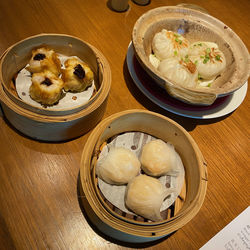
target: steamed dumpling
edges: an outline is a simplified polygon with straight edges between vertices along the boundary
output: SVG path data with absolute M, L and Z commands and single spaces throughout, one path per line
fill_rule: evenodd
M 55 75 L 58 76 L 61 72 L 61 64 L 59 59 L 57 55 L 54 50 L 46 47 L 41 47 L 32 50 L 32 57 L 30 61 L 29 60 L 29 64 L 26 68 L 29 72 L 34 73 L 39 73 L 45 71 L 49 71 Z
M 191 45 L 189 49 L 189 53 L 190 59 L 194 61 L 197 67 L 198 73 L 199 71 L 199 75 L 202 79 L 209 80 L 214 78 L 217 76 L 222 73 L 226 66 L 226 60 L 224 54 L 219 49 L 216 43 L 208 42 L 196 42 Z
M 93 72 L 87 64 L 75 58 L 70 58 L 65 61 L 64 66 L 65 64 L 65 68 L 62 72 L 62 78 L 65 83 L 64 88 L 65 91 L 79 92 L 83 91 L 88 87 L 91 85 L 94 78 L 94 74 Z
M 31 79 L 32 83 L 29 89 L 29 93 L 31 98 L 37 102 L 42 104 L 45 105 L 52 105 L 57 103 L 61 97 L 62 95 L 64 82 L 58 77 L 56 75 L 49 71 L 43 71 L 45 72 L 36 73 L 32 74 L 32 78 Z
M 179 156 L 175 150 L 173 145 L 169 143 L 165 143 L 165 142 L 159 139 L 155 140 L 153 140 L 145 144 L 142 150 L 141 156 L 140 159 L 142 165 L 141 167 L 146 174 L 153 176 L 161 176 L 167 174 L 175 175 L 178 174 L 180 161 L 181 161 Z
M 145 175 L 139 175 L 132 180 L 128 185 L 126 189 L 125 199 L 125 203 L 127 207 L 137 214 L 142 216 L 153 221 L 158 221 L 162 220 L 160 213 L 160 209 L 165 198 L 170 194 L 170 190 L 169 190 L 156 178 Z
M 135 153 L 128 149 L 120 147 L 112 147 L 106 156 L 102 158 L 99 158 L 97 162 L 96 170 L 98 177 L 105 181 L 106 183 L 119 185 L 126 184 L 132 179 L 139 174 L 141 165 L 139 160 L 135 154 Z
M 180 84 L 183 86 L 188 87 L 195 87 L 197 83 L 198 76 L 198 72 L 195 64 L 186 56 L 184 59 L 180 59 L 172 57 L 161 61 L 158 68 L 159 71 L 162 75 L 170 80 Z
M 169 31 L 165 29 L 164 29 L 160 32 L 156 33 L 153 39 L 152 44 L 152 48 L 154 53 L 158 59 L 162 60 L 171 57 L 180 56 L 185 56 L 187 53 L 189 44 L 188 40 L 179 34 L 172 31 Z
M 198 41 L 193 43 L 192 43 L 189 48 L 188 53 L 191 56 L 200 56 L 205 49 L 208 48 L 213 48 L 211 47 L 218 49 L 218 45 L 216 43 L 210 42 L 204 42 Z
M 152 65 L 156 68 L 158 68 L 159 64 L 160 64 L 160 60 L 154 55 L 156 54 L 150 54 L 149 56 L 149 60 Z

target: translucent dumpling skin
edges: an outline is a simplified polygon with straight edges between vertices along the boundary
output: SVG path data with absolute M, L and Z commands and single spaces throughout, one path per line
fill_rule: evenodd
M 132 179 L 139 174 L 140 170 L 141 163 L 140 162 L 136 155 L 130 150 L 125 148 L 119 147 L 112 147 L 106 156 L 98 160 L 97 163 L 96 170 L 98 177 L 105 181 L 106 183 L 119 185 L 126 184 Z
M 177 153 L 174 148 L 174 146 L 159 139 L 148 142 L 148 143 L 143 146 L 145 147 L 143 147 L 140 159 L 142 166 L 141 166 L 145 173 L 152 176 L 160 176 L 164 175 L 168 173 L 172 174 L 178 172 L 179 167 L 178 166 L 178 157 Z
M 172 58 L 165 59 L 160 62 L 158 67 L 159 73 L 160 71 L 162 75 L 170 80 L 175 82 L 183 86 L 188 87 L 195 87 L 197 83 L 198 76 L 198 72 L 196 66 L 191 60 L 187 58 L 185 59 L 181 59 L 172 57 Z
M 189 44 L 189 43 L 186 38 L 174 32 L 164 29 L 160 32 L 156 33 L 153 39 L 152 44 L 152 48 L 154 53 L 158 59 L 162 60 L 170 57 L 177 56 L 186 56 Z
M 194 88 L 205 87 L 210 87 L 214 80 L 223 73 L 226 67 L 226 60 L 225 56 L 216 43 L 205 41 L 198 41 L 191 44 L 189 42 L 184 36 L 175 32 L 164 29 L 154 35 L 152 42 L 152 54 L 149 55 L 149 61 L 159 72 L 162 76 L 173 82 L 181 85 L 184 87 Z
M 202 79 L 209 80 L 214 78 L 223 72 L 226 66 L 226 60 L 224 54 L 219 49 L 217 45 L 217 44 L 210 42 L 195 42 L 190 46 L 189 51 L 189 55 L 192 60 L 196 63 L 199 74 Z
M 145 175 L 139 175 L 132 180 L 128 185 L 126 190 L 125 201 L 126 206 L 138 215 L 144 216 L 143 217 L 153 221 L 158 221 L 162 220 L 160 213 L 160 209 L 164 200 L 169 193 L 166 188 L 158 179 Z

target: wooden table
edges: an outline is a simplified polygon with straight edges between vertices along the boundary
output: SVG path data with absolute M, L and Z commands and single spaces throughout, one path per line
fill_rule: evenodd
M 33 140 L 17 132 L 2 115 L 0 123 L 0 249 L 120 249 L 134 247 L 149 247 L 149 249 L 197 249 L 202 246 L 246 208 L 250 205 L 249 152 L 249 95 L 247 95 L 240 107 L 231 114 L 217 119 L 201 120 L 187 118 L 173 114 L 160 108 L 145 97 L 135 85 L 129 74 L 125 59 L 134 23 L 146 11 L 153 8 L 166 5 L 176 5 L 187 1 L 174 1 L 152 0 L 148 6 L 140 6 L 129 0 L 129 9 L 125 12 L 120 13 L 112 11 L 106 1 L 94 0 L 49 0 L 1 0 L 0 5 L 0 53 L 16 42 L 29 36 L 41 33 L 62 33 L 76 36 L 92 44 L 102 52 L 109 62 L 112 72 L 112 85 L 106 111 L 104 117 L 128 109 L 146 109 L 160 113 L 178 122 L 191 134 L 200 148 L 208 164 L 208 187 L 206 196 L 203 206 L 195 218 L 168 238 L 149 244 L 136 245 L 119 243 L 100 234 L 89 224 L 79 206 L 77 190 L 81 153 L 90 132 L 74 140 L 58 143 L 46 143 Z M 235 31 L 243 41 L 249 50 L 250 46 L 249 14 L 250 1 L 246 0 L 217 1 L 211 0 L 203 1 L 193 0 L 192 4 L 197 4 L 204 8 L 212 15 L 218 18 Z

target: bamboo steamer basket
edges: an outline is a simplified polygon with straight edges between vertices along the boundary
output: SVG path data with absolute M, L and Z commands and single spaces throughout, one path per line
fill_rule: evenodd
M 204 200 L 207 186 L 207 173 L 206 164 L 202 155 L 196 143 L 186 130 L 177 123 L 166 117 L 150 111 L 142 110 L 128 110 L 113 115 L 107 118 L 97 125 L 89 137 L 86 143 L 82 153 L 80 169 L 80 177 L 82 192 L 81 200 L 84 208 L 90 220 L 104 233 L 116 239 L 127 242 L 145 242 L 154 241 L 163 237 L 179 229 L 192 219 L 198 212 Z M 179 154 L 183 162 L 185 170 L 185 183 L 181 192 L 182 198 L 180 202 L 177 198 L 174 210 L 167 218 L 159 222 L 152 222 L 145 220 L 138 219 L 137 216 L 132 217 L 120 212 L 114 207 L 110 206 L 109 202 L 104 199 L 98 186 L 95 168 L 101 145 L 114 136 L 127 132 L 136 132 L 134 131 L 145 133 L 173 144 L 176 150 Z
M 72 36 L 61 34 L 40 34 L 35 36 L 29 37 L 15 44 L 6 50 L 2 56 L 0 63 L 0 99 L 4 114 L 11 124 L 18 130 L 24 134 L 32 138 L 45 141 L 61 141 L 71 139 L 79 136 L 85 133 L 95 126 L 100 120 L 104 113 L 111 83 L 111 74 L 110 67 L 106 59 L 100 51 L 93 46 L 82 40 Z M 12 80 L 13 76 L 20 70 L 26 66 L 30 59 L 32 49 L 45 44 L 57 52 L 69 56 L 75 55 L 84 61 L 89 64 L 94 73 L 95 86 L 96 90 L 90 99 L 86 104 L 80 105 L 70 108 L 58 110 L 53 108 L 49 109 L 34 106 L 23 101 L 18 95 Z
M 250 59 L 248 51 L 241 39 L 235 33 L 235 32 L 222 22 L 206 13 L 202 9 L 197 11 L 192 4 L 190 8 L 179 6 L 169 6 L 161 7 L 150 10 L 142 15 L 136 22 L 133 29 L 132 36 L 133 45 L 137 59 L 144 69 L 153 79 L 156 83 L 167 91 L 169 95 L 184 102 L 196 105 L 211 105 L 217 98 L 231 94 L 242 86 L 248 80 L 250 69 Z M 149 62 L 149 56 L 152 51 L 152 41 L 155 34 L 163 29 L 162 28 L 183 34 L 191 43 L 197 41 L 208 41 L 217 43 L 220 49 L 224 54 L 226 58 L 226 70 L 215 80 L 210 88 L 197 88 L 185 87 L 162 76 L 158 70 Z

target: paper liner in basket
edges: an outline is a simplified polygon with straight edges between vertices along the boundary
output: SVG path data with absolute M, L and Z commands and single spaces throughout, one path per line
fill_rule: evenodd
M 89 87 L 84 91 L 78 93 L 64 92 L 63 96 L 56 105 L 48 106 L 45 108 L 49 109 L 62 110 L 75 107 L 86 104 L 90 99 L 92 96 L 94 92 L 95 88 L 94 79 L 93 82 L 91 86 Z M 23 68 L 18 74 L 16 79 L 15 82 L 16 88 L 18 95 L 21 99 L 27 103 L 37 107 L 42 107 L 42 105 L 32 99 L 31 98 L 29 94 L 29 89 L 32 83 L 31 80 L 31 75 L 29 71 L 25 68 Z M 83 61 L 76 56 L 66 56 L 58 53 L 58 57 L 61 62 L 62 68 L 66 68 L 64 66 L 64 62 L 68 59 L 73 57 L 81 61 Z
M 104 146 L 98 158 L 101 159 L 107 155 L 110 147 L 123 147 L 131 150 L 135 153 L 138 158 L 141 154 L 142 149 L 145 144 L 150 141 L 157 139 L 145 133 L 137 132 L 128 132 L 117 136 L 108 143 L 108 144 Z M 165 199 L 161 207 L 161 211 L 165 210 L 173 204 L 180 193 L 184 182 L 185 171 L 181 159 L 178 154 L 177 161 L 176 172 L 178 172 L 178 176 L 176 173 L 170 173 L 166 176 L 162 176 L 158 178 L 162 184 L 172 191 L 170 195 Z M 130 214 L 135 214 L 126 208 L 124 198 L 127 185 L 111 185 L 98 178 L 98 186 L 105 198 L 115 206 L 124 212 Z

